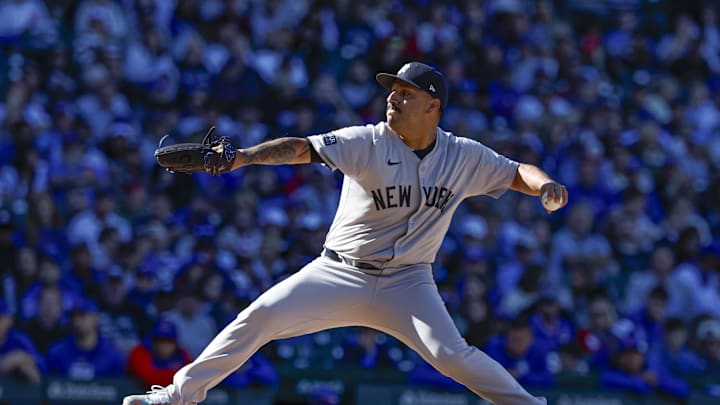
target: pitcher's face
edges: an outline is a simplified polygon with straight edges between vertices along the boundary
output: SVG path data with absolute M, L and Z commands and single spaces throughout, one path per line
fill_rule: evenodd
M 396 80 L 393 85 L 391 91 L 386 100 L 387 101 L 386 118 L 389 126 L 396 132 L 400 133 L 403 129 L 407 129 L 413 121 L 424 120 L 426 114 L 431 114 L 434 99 L 426 92 L 416 87 L 402 81 Z

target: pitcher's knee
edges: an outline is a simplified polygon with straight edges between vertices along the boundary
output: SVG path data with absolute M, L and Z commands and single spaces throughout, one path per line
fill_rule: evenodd
M 272 320 L 275 316 L 276 310 L 274 310 L 272 306 L 254 303 L 246 308 L 239 314 L 234 322 L 241 322 L 262 323 L 264 324 Z
M 479 350 L 471 346 L 465 345 L 466 346 L 456 349 L 447 348 L 441 349 L 433 355 L 432 362 L 434 367 L 443 374 L 451 377 L 456 374 L 460 373 L 464 374 L 469 365 L 480 352 Z

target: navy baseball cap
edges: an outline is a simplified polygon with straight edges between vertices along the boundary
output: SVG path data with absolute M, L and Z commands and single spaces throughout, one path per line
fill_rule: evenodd
M 400 68 L 397 74 L 383 73 L 377 73 L 376 78 L 377 82 L 385 88 L 391 90 L 394 80 L 401 80 L 425 91 L 433 97 L 440 99 L 442 109 L 446 107 L 448 100 L 448 87 L 444 75 L 438 70 L 431 66 L 418 62 L 409 62 Z

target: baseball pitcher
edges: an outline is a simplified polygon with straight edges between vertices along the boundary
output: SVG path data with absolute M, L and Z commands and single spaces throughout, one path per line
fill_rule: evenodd
M 127 396 L 123 405 L 194 404 L 203 401 L 207 391 L 239 367 L 269 341 L 345 326 L 365 326 L 392 335 L 416 351 L 440 372 L 454 379 L 482 398 L 497 404 L 509 405 L 544 404 L 545 400 L 531 395 L 497 362 L 466 342 L 457 330 L 437 290 L 430 269 L 455 211 L 464 198 L 480 195 L 500 196 L 508 189 L 539 197 L 548 211 L 564 206 L 568 200 L 566 188 L 535 166 L 514 161 L 473 140 L 454 136 L 437 126 L 448 101 L 446 81 L 440 71 L 423 63 L 412 62 L 405 65 L 395 74 L 379 73 L 376 80 L 388 90 L 386 120 L 372 125 L 349 127 L 305 138 L 284 137 L 244 149 L 235 149 L 226 142 L 205 142 L 194 169 L 219 174 L 253 164 L 278 165 L 318 162 L 345 174 L 338 208 L 319 257 L 291 276 L 269 289 L 225 327 L 194 361 L 177 372 L 170 386 L 153 388 L 148 394 Z M 164 151 L 156 152 L 160 164 L 172 170 L 172 158 L 163 161 Z M 186 164 L 191 160 L 185 155 L 181 160 Z M 184 147 L 180 153 L 189 153 L 190 148 Z

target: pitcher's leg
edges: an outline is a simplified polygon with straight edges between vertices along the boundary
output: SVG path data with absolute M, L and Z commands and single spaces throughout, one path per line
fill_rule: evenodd
M 381 314 L 379 329 L 393 335 L 417 352 L 440 372 L 454 379 L 481 397 L 496 404 L 509 405 L 546 404 L 545 400 L 531 395 L 497 362 L 473 346 L 469 346 L 460 335 L 445 307 L 430 274 L 425 282 L 419 282 L 419 277 L 412 276 L 401 282 L 393 282 L 384 288 L 379 284 L 377 294 L 373 306 L 375 313 Z
M 333 266 L 324 259 L 317 259 L 300 271 L 269 289 L 243 311 L 214 338 L 198 357 L 175 374 L 173 384 L 169 388 L 173 405 L 200 402 L 205 398 L 206 392 L 239 367 L 262 346 L 271 340 L 305 334 L 325 329 L 347 325 L 368 302 L 372 294 L 371 279 L 359 272 L 354 273 Z

